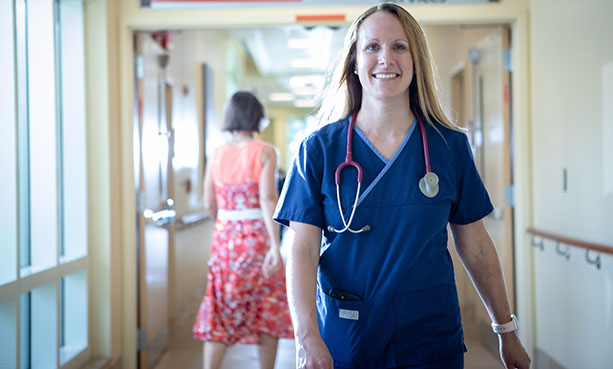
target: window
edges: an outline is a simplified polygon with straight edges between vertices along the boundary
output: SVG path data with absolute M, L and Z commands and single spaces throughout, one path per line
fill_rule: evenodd
M 87 347 L 87 337 L 88 333 L 87 324 L 82 324 L 87 321 L 87 275 L 85 271 L 81 271 L 69 275 L 61 280 L 60 297 L 61 322 L 60 339 L 60 364 L 66 363 Z
M 0 367 L 43 368 L 71 368 L 88 358 L 87 215 L 85 87 L 83 0 L 16 0 L 0 2 L 0 81 L 0 119 L 5 139 L 0 147 L 0 170 L 7 175 L 0 183 L 0 195 L 4 210 L 0 214 L 0 327 Z
M 17 172 L 16 153 L 16 114 L 15 83 L 14 72 L 15 68 L 14 61 L 15 57 L 14 46 L 14 32 L 13 7 L 11 1 L 2 1 L 0 5 L 0 38 L 4 41 L 0 43 L 0 97 L 0 122 L 2 122 L 4 140 L 0 148 L 0 157 L 4 158 L 0 162 L 0 169 L 3 174 L 3 178 L 0 182 L 0 201 L 3 205 L 3 209 L 0 213 L 0 251 L 2 255 L 0 259 L 0 285 L 16 280 L 17 270 L 17 215 Z M 8 175 L 5 180 L 4 174 Z
M 29 266 L 22 268 L 21 273 L 25 275 L 43 270 L 56 265 L 57 260 L 58 230 L 58 183 L 56 99 L 55 89 L 54 20 L 54 2 L 50 0 L 27 0 L 25 16 L 27 55 L 27 86 L 18 85 L 18 88 L 27 87 L 28 138 L 29 160 L 26 164 L 29 171 L 29 202 L 30 232 L 29 237 L 30 255 Z M 23 66 L 18 64 L 18 69 Z
M 0 368 L 9 368 L 17 366 L 17 304 L 16 300 L 11 300 L 0 304 L 0 331 L 4 338 L 0 339 Z
M 81 1 L 65 1 L 60 1 L 59 18 L 59 47 L 61 59 L 59 65 L 61 110 L 61 138 L 62 198 L 61 261 L 66 262 L 85 256 L 87 252 L 87 233 L 86 190 L 86 159 L 85 92 L 85 75 L 83 21 L 83 6 Z

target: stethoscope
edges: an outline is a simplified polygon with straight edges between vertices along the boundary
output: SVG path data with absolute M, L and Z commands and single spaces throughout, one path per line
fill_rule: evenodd
M 346 231 L 353 233 L 359 233 L 371 230 L 370 225 L 366 225 L 359 229 L 355 230 L 350 228 L 357 207 L 363 175 L 362 168 L 357 162 L 352 159 L 352 134 L 354 129 L 355 121 L 358 113 L 357 111 L 352 114 L 349 124 L 347 138 L 347 149 L 345 161 L 338 166 L 335 173 L 335 179 L 337 200 L 339 211 L 344 227 L 339 230 L 330 225 L 326 228 L 331 232 L 342 233 Z M 340 199 L 340 185 L 341 171 L 348 166 L 353 166 L 357 171 L 357 191 L 348 223 L 345 219 Z M 439 179 L 437 175 L 431 171 L 427 136 L 425 126 L 420 116 L 414 113 L 420 127 L 425 160 L 426 172 L 425 176 L 419 180 L 419 189 L 426 197 L 431 198 L 435 197 L 438 193 L 439 189 Z

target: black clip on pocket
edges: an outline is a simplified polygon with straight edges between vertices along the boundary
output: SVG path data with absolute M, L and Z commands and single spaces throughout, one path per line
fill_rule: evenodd
M 331 297 L 341 301 L 363 301 L 362 297 L 359 296 L 336 288 L 333 288 L 329 291 L 328 295 Z

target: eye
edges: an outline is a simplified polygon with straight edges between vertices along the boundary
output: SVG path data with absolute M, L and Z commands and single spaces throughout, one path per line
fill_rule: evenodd
M 408 46 L 402 43 L 398 43 L 393 46 L 393 50 L 395 51 L 399 51 L 399 52 L 408 50 Z
M 365 50 L 373 52 L 375 52 L 379 50 L 379 45 L 375 44 L 370 44 L 366 46 Z

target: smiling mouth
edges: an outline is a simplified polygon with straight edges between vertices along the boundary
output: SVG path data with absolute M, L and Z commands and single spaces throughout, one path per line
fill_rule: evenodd
M 376 79 L 380 79 L 384 80 L 387 79 L 391 79 L 395 78 L 399 76 L 399 74 L 393 73 L 377 73 L 379 74 L 374 74 L 374 76 Z

